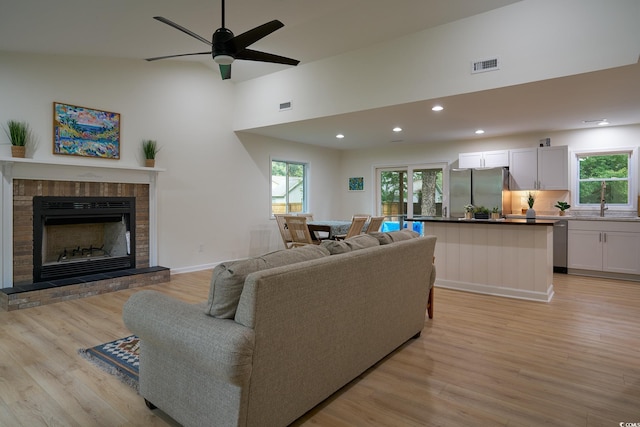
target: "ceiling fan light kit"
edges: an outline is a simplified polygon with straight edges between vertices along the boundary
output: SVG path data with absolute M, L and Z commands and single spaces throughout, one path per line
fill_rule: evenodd
M 230 30 L 225 27 L 225 2 L 222 0 L 222 26 L 213 33 L 211 42 L 197 34 L 161 16 L 153 17 L 158 20 L 212 47 L 210 52 L 202 52 L 172 55 L 152 58 L 147 58 L 147 62 L 163 59 L 186 56 L 211 54 L 215 63 L 219 64 L 222 80 L 229 79 L 231 75 L 231 65 L 236 59 L 274 63 L 295 66 L 299 64 L 298 60 L 258 51 L 248 49 L 249 46 L 284 26 L 282 22 L 274 20 L 261 25 L 236 36 Z

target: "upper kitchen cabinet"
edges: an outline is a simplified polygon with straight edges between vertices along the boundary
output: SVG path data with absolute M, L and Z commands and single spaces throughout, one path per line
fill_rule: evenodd
M 509 154 L 510 176 L 511 174 L 510 187 L 511 190 L 569 190 L 568 155 L 568 146 L 557 146 L 555 147 L 540 147 L 510 150 Z
M 509 166 L 509 150 L 497 150 L 495 151 L 478 152 L 468 153 L 459 153 L 459 168 L 481 168 L 504 167 Z

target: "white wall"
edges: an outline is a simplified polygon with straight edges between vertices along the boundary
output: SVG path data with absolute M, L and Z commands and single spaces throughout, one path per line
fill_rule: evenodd
M 525 0 L 504 7 L 363 49 L 292 68 L 238 84 L 234 130 L 245 130 L 270 125 L 425 100 L 572 75 L 638 63 L 640 1 L 634 0 Z M 500 59 L 500 72 L 470 74 L 471 62 L 496 57 Z M 294 108 L 285 114 L 278 111 L 279 103 L 292 100 Z
M 158 264 L 180 271 L 199 268 L 227 260 L 278 249 L 282 246 L 275 222 L 269 219 L 269 161 L 271 155 L 309 162 L 313 179 L 311 208 L 324 217 L 332 217 L 332 191 L 339 168 L 339 152 L 272 140 L 246 138 L 241 142 L 231 129 L 235 87 L 229 81 L 223 82 L 214 70 L 197 63 L 170 61 L 151 63 L 135 60 L 40 55 L 0 52 L 0 124 L 12 119 L 28 121 L 38 139 L 37 145 L 28 157 L 85 165 L 115 162 L 119 165 L 140 166 L 143 162 L 140 145 L 143 139 L 156 139 L 161 147 L 155 166 L 165 169 L 158 177 Z M 52 105 L 55 101 L 121 113 L 121 160 L 92 159 L 52 154 Z M 10 157 L 8 136 L 0 132 L 0 156 Z
M 531 147 L 539 146 L 539 140 L 547 137 L 551 138 L 551 145 L 568 146 L 570 153 L 575 150 L 589 149 L 638 147 L 640 143 L 640 125 L 626 126 L 598 127 L 573 131 L 551 132 L 536 134 L 514 135 L 497 138 L 470 139 L 453 143 L 404 145 L 400 144 L 380 149 L 364 151 L 360 150 L 344 151 L 342 158 L 342 169 L 340 173 L 340 182 L 346 182 L 349 176 L 365 176 L 365 191 L 356 193 L 344 191 L 339 193 L 341 195 L 340 210 L 336 213 L 344 217 L 354 212 L 375 212 L 376 203 L 375 196 L 375 167 L 380 166 L 388 166 L 431 163 L 456 163 L 459 152 L 471 152 Z M 636 188 L 640 188 L 640 176 L 637 176 L 638 184 Z M 634 160 L 638 166 L 638 159 Z

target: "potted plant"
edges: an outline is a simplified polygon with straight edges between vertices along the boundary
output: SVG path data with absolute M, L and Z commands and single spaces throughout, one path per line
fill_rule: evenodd
M 9 120 L 6 127 L 4 129 L 11 142 L 12 154 L 13 157 L 25 157 L 26 146 L 31 142 L 31 132 L 28 123 L 14 120 Z
M 559 215 L 562 216 L 566 215 L 565 214 L 565 210 L 569 209 L 571 206 L 566 202 L 562 201 L 558 201 L 554 206 L 555 207 L 559 209 L 560 209 Z
M 499 219 L 500 217 L 499 208 L 498 206 L 494 206 L 492 209 L 491 214 L 491 219 Z
M 159 150 L 160 150 L 155 140 L 143 140 L 142 145 L 143 152 L 145 157 L 145 166 L 150 167 L 155 167 L 155 158 Z
M 526 218 L 529 219 L 534 219 L 536 215 L 536 213 L 534 209 L 533 208 L 535 201 L 535 196 L 532 192 L 528 192 L 527 197 L 527 203 L 529 207 L 529 208 L 526 212 Z
M 489 209 L 483 206 L 479 206 L 481 207 L 476 208 L 474 215 L 475 219 L 489 219 Z
M 468 204 L 464 206 L 465 214 L 465 219 L 472 219 L 475 208 L 473 205 L 469 204 Z

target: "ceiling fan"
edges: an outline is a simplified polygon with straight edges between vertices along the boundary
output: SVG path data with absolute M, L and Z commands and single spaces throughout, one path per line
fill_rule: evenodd
M 249 49 L 247 47 L 284 26 L 284 24 L 278 20 L 271 21 L 247 31 L 237 36 L 225 27 L 225 1 L 222 0 L 222 26 L 213 33 L 211 42 L 195 33 L 161 16 L 154 16 L 155 19 L 179 30 L 211 46 L 212 50 L 207 52 L 189 53 L 149 58 L 145 60 L 150 61 L 185 56 L 211 54 L 214 60 L 219 66 L 221 74 L 223 80 L 231 78 L 231 64 L 235 59 L 275 63 L 296 66 L 301 61 L 285 57 Z

